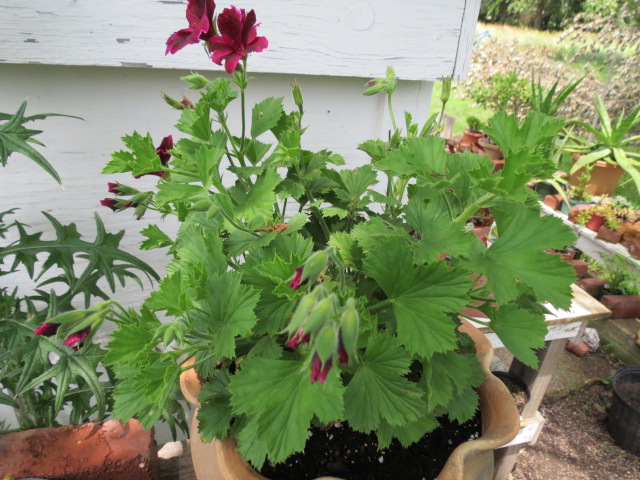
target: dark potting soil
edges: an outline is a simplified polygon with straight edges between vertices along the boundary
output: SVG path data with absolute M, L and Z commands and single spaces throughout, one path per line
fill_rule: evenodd
M 516 403 L 516 406 L 520 409 L 528 402 L 527 393 L 523 387 L 514 381 L 508 378 L 499 378 L 505 385 L 508 389 Z
M 271 480 L 310 480 L 325 476 L 333 476 L 348 480 L 385 480 L 389 479 L 422 480 L 433 480 L 439 474 L 451 452 L 461 443 L 480 436 L 481 428 L 479 412 L 474 419 L 461 425 L 444 418 L 439 419 L 441 424 L 438 428 L 426 435 L 419 441 L 405 449 L 396 439 L 388 447 L 378 451 L 376 435 L 353 431 L 346 423 L 337 424 L 326 430 L 314 428 L 309 431 L 309 438 L 304 452 L 292 455 L 284 462 L 273 466 L 267 463 L 260 473 Z

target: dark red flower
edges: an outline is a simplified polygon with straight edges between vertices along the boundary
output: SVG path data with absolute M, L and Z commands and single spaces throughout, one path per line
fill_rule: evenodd
M 114 212 L 118 210 L 118 201 L 112 198 L 105 198 L 99 202 L 101 205 L 112 209 Z
M 64 345 L 68 346 L 74 350 L 77 351 L 81 345 L 81 342 L 85 340 L 91 331 L 91 327 L 86 327 L 86 328 L 70 335 L 63 343 Z
M 172 34 L 168 39 L 166 43 L 167 46 L 165 54 L 173 54 L 185 47 L 186 45 L 199 43 L 200 40 L 209 41 L 215 34 L 213 27 L 213 16 L 215 8 L 215 4 L 213 0 L 188 0 L 186 15 L 189 25 L 189 27 L 178 31 Z
M 311 382 L 312 384 L 318 381 L 324 384 L 327 376 L 331 368 L 332 364 L 331 359 L 327 360 L 323 366 L 321 359 L 316 352 L 312 360 Z
M 163 166 L 167 165 L 172 155 L 167 151 L 173 149 L 173 144 L 172 135 L 167 135 L 169 136 L 164 137 L 160 144 L 157 148 L 156 151 L 160 159 Z
M 55 335 L 58 329 L 61 324 L 59 323 L 43 323 L 34 330 L 34 334 L 49 337 Z
M 108 182 L 108 192 L 116 195 L 122 193 L 119 189 L 119 184 L 117 183 Z
M 289 287 L 293 288 L 294 290 L 298 290 L 301 284 L 303 268 L 302 267 L 299 267 L 295 268 L 295 273 L 294 277 L 289 284 Z
M 252 10 L 247 14 L 244 9 L 239 9 L 233 6 L 222 11 L 217 20 L 220 35 L 209 40 L 209 51 L 212 52 L 211 58 L 214 63 L 220 65 L 225 61 L 225 70 L 229 73 L 233 73 L 241 59 L 252 52 L 260 52 L 268 47 L 268 40 L 264 37 L 257 37 L 256 13 Z
M 300 343 L 309 343 L 310 339 L 310 334 L 304 334 L 304 329 L 302 326 L 290 339 L 285 346 L 295 349 L 299 346 Z
M 342 340 L 342 338 L 340 335 L 338 349 L 338 353 L 340 361 L 343 365 L 348 366 L 349 360 L 348 353 L 347 353 Z

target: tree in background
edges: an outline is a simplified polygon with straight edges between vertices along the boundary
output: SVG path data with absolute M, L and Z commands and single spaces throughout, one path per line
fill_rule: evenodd
M 640 0 L 483 0 L 481 5 L 480 16 L 481 21 L 513 24 L 531 27 L 539 30 L 556 29 L 564 29 L 576 15 L 583 13 L 604 17 L 612 16 L 622 23 L 631 23 L 638 24 L 640 20 Z M 624 6 L 627 15 L 619 15 Z

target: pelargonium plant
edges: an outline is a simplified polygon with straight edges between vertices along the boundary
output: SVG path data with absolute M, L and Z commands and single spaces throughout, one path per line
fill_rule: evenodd
M 159 418 L 188 358 L 204 382 L 199 399 L 199 434 L 205 439 L 235 437 L 241 454 L 258 468 L 267 460 L 276 463 L 305 448 L 309 427 L 343 420 L 360 432 L 376 431 L 381 449 L 395 438 L 407 446 L 437 426 L 441 415 L 463 422 L 473 416 L 479 402 L 474 388 L 483 380 L 468 336 L 458 332 L 464 308 L 473 307 L 487 315 L 486 322 L 518 359 L 531 366 L 538 362 L 534 350 L 545 345 L 544 301 L 561 309 L 570 306 L 573 269 L 546 250 L 572 244 L 573 234 L 555 217 L 541 217 L 536 195 L 525 186 L 531 178 L 552 175 L 554 166 L 541 154 L 562 126 L 562 121 L 532 112 L 522 123 L 501 112 L 490 121 L 489 131 L 506 156 L 505 168 L 493 174 L 489 159 L 472 153 L 447 154 L 443 140 L 433 134 L 433 118 L 421 127 L 407 112 L 403 126 L 396 123 L 387 138 L 365 141 L 358 147 L 370 157 L 368 164 L 355 168 L 329 149 L 311 151 L 304 148 L 304 108 L 300 84 L 293 83 L 294 111 L 286 112 L 281 98 L 267 98 L 245 113 L 248 55 L 265 49 L 267 40 L 257 35 L 256 13 L 232 7 L 216 16 L 213 1 L 190 0 L 187 9 L 189 27 L 170 36 L 166 51 L 173 54 L 188 44 L 203 43 L 214 64 L 224 62 L 226 73 L 212 80 L 195 73 L 182 79 L 200 95 L 197 101 L 168 99 L 179 112 L 170 161 L 163 161 L 151 137 L 136 132 L 123 138 L 127 149 L 114 153 L 104 173 L 131 172 L 134 177 L 159 171 L 157 187 L 144 193 L 122 184 L 113 190 L 118 211 L 134 198 L 139 214 L 149 208 L 177 217 L 181 225 L 176 239 L 154 224 L 144 230 L 143 249 L 167 247 L 172 259 L 157 290 L 151 293 L 138 313 L 123 318 L 112 337 L 107 358 L 122 381 L 115 392 L 115 415 L 124 420 L 137 416 L 147 428 Z M 500 238 L 488 248 L 472 233 L 472 219 L 483 208 L 494 216 Z M 385 76 L 367 83 L 367 95 L 386 94 L 390 103 L 398 81 L 391 67 Z M 241 130 L 233 134 L 227 123 L 228 108 L 240 107 Z M 162 324 L 158 312 L 171 320 Z

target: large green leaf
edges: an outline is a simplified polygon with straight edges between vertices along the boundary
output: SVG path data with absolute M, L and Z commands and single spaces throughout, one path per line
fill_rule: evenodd
M 474 253 L 469 257 L 468 264 L 472 270 L 487 276 L 487 287 L 494 293 L 495 299 L 500 305 L 518 297 L 518 282 L 531 287 L 540 301 L 548 301 L 558 308 L 568 309 L 572 298 L 570 286 L 575 280 L 575 273 L 571 265 L 563 261 L 556 255 L 549 255 L 543 250 L 549 248 L 562 249 L 567 245 L 573 244 L 575 237 L 569 228 L 556 218 L 551 216 L 541 217 L 538 211 L 516 204 L 510 204 L 494 210 L 500 237 L 492 246 L 481 253 Z
M 276 98 L 270 97 L 255 105 L 252 111 L 251 136 L 254 139 L 263 133 L 269 130 L 277 125 L 284 111 L 283 112 L 282 98 Z
M 424 392 L 415 384 L 406 379 L 411 359 L 407 352 L 399 346 L 394 338 L 386 334 L 374 334 L 369 339 L 366 350 L 359 365 L 344 394 L 346 418 L 352 428 L 366 433 L 379 427 L 382 420 L 390 425 L 399 427 L 422 418 L 426 407 L 422 398 Z
M 433 263 L 427 266 L 414 266 L 412 253 L 408 245 L 398 241 L 387 240 L 379 242 L 378 247 L 367 254 L 364 263 L 364 272 L 375 279 L 391 302 L 397 323 L 398 339 L 411 352 L 427 358 L 437 352 L 444 352 L 455 348 L 456 342 L 455 324 L 450 317 L 466 306 L 468 291 L 471 287 L 470 275 L 463 270 L 451 268 L 443 262 Z
M 343 387 L 337 375 L 332 371 L 327 378 L 326 383 L 311 383 L 309 365 L 301 362 L 286 360 L 274 360 L 255 357 L 250 357 L 242 363 L 241 370 L 234 375 L 229 385 L 233 413 L 247 415 L 255 430 L 255 437 L 239 435 L 239 451 L 249 450 L 246 445 L 254 439 L 264 444 L 269 459 L 275 463 L 283 461 L 292 453 L 303 450 L 308 438 L 307 432 L 314 414 L 323 424 L 340 419 L 343 413 Z
M 538 362 L 534 349 L 544 348 L 545 342 L 545 337 L 547 333 L 547 327 L 544 316 L 521 308 L 513 303 L 502 306 L 491 314 L 491 327 L 508 350 L 519 360 L 532 368 L 537 368 Z
M 225 272 L 217 275 L 210 275 L 208 279 L 205 298 L 200 301 L 200 309 L 192 313 L 192 318 L 196 319 L 196 327 L 208 331 L 212 342 L 212 350 L 218 358 L 235 358 L 235 338 L 239 335 L 249 335 L 257 320 L 254 310 L 259 300 L 259 292 L 241 282 L 241 275 L 233 272 Z
M 420 263 L 436 261 L 442 253 L 453 255 L 464 254 L 481 246 L 479 241 L 475 235 L 464 231 L 461 225 L 453 223 L 447 199 L 442 196 L 436 196 L 426 204 L 422 199 L 414 198 L 409 202 L 405 209 L 407 221 L 419 235 L 421 239 L 415 246 L 416 252 L 416 261 Z
M 198 400 L 201 405 L 198 414 L 198 418 L 199 426 L 198 431 L 203 441 L 208 442 L 215 437 L 222 439 L 226 437 L 232 417 L 232 411 L 230 401 L 230 394 L 227 389 L 230 380 L 229 375 L 224 369 L 218 369 L 215 373 L 207 382 L 203 384 Z

